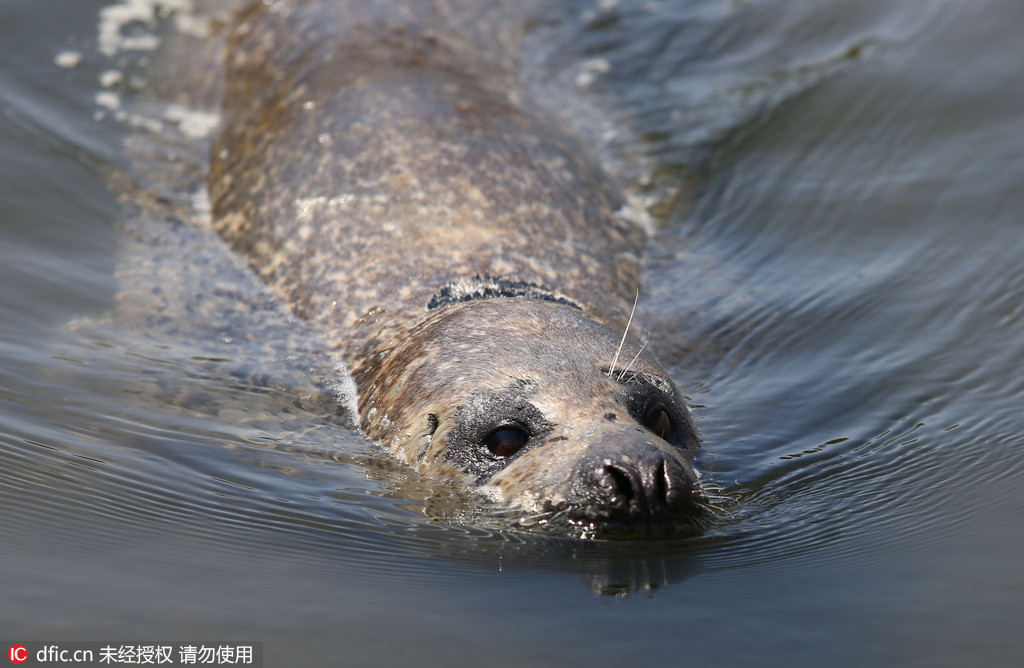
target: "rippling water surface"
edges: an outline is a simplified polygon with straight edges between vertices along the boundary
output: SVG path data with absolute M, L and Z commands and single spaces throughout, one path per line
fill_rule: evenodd
M 200 149 L 181 113 L 147 103 L 147 39 L 174 21 L 110 23 L 126 5 L 95 1 L 9 0 L 0 9 L 0 433 L 0 628 L 8 640 L 263 639 L 269 665 L 662 665 L 1011 665 L 1024 651 L 1017 616 L 1024 599 L 1024 416 L 1024 229 L 1024 47 L 1024 6 L 1003 2 L 551 2 L 533 21 L 524 65 L 535 94 L 574 123 L 659 225 L 649 249 L 641 309 L 654 349 L 692 400 L 704 440 L 699 463 L 721 493 L 707 534 L 685 541 L 610 543 L 573 541 L 487 530 L 462 515 L 457 493 L 379 458 L 327 384 L 320 340 L 287 314 L 194 218 Z M 191 3 L 167 2 L 181 17 Z

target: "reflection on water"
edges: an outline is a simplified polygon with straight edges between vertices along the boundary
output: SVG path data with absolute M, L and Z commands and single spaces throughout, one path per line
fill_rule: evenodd
M 561 2 L 545 8 L 533 26 L 524 67 L 536 93 L 581 129 L 660 227 L 649 248 L 641 308 L 652 346 L 691 399 L 705 443 L 699 461 L 720 494 L 707 532 L 685 540 L 616 543 L 574 541 L 438 520 L 459 506 L 458 492 L 387 462 L 353 427 L 350 409 L 330 383 L 321 340 L 288 314 L 196 220 L 203 151 L 192 116 L 143 99 L 146 51 L 102 54 L 95 27 L 103 4 L 16 0 L 1 9 L 0 118 L 0 539 L 4 553 L 0 625 L 16 634 L 69 639 L 123 633 L 170 638 L 238 633 L 265 636 L 269 665 L 330 665 L 340 652 L 359 665 L 393 664 L 415 654 L 424 665 L 450 665 L 498 652 L 512 664 L 619 664 L 642 645 L 653 662 L 695 661 L 837 663 L 1006 663 L 1022 649 L 1013 621 L 1024 591 L 1020 555 L 1023 381 L 1021 188 L 1021 10 L 1005 3 Z M 136 21 L 121 27 L 139 39 L 155 29 Z

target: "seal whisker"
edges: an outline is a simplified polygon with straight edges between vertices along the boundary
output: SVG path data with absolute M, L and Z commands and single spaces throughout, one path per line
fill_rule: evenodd
M 528 515 L 520 516 L 518 520 L 519 525 L 525 527 L 532 527 L 541 524 L 547 523 L 559 515 L 557 513 L 553 514 L 549 511 L 545 511 L 532 515 Z
M 570 509 L 567 505 L 555 510 L 549 509 L 537 512 L 534 514 L 521 516 L 518 521 L 521 526 L 535 526 L 539 524 L 549 524 L 567 514 Z
M 617 350 L 613 358 L 612 363 L 606 376 L 611 377 L 614 371 L 623 347 L 634 315 L 639 298 L 639 286 L 636 290 L 636 295 L 633 306 Z
M 617 380 L 621 381 L 625 375 L 632 367 L 646 347 L 649 341 L 645 341 L 642 345 L 634 357 L 626 367 L 621 371 L 617 377 Z

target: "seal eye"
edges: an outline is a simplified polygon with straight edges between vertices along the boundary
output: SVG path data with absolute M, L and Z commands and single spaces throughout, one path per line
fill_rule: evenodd
M 673 421 L 665 406 L 659 403 L 648 412 L 644 420 L 644 426 L 654 433 L 658 437 L 670 443 L 675 443 L 675 429 Z
M 505 458 L 510 457 L 526 445 L 529 438 L 528 434 L 523 430 L 513 426 L 505 426 L 494 430 L 484 439 L 484 443 L 490 452 L 496 456 Z

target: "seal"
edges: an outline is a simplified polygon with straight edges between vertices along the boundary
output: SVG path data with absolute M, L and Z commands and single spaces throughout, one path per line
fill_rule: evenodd
M 372 1 L 279 0 L 253 3 L 237 13 L 226 43 L 221 128 L 212 145 L 208 184 L 215 228 L 295 313 L 323 331 L 356 382 L 361 430 L 423 475 L 444 477 L 479 492 L 493 514 L 579 536 L 672 532 L 694 526 L 704 502 L 692 460 L 699 438 L 683 398 L 667 374 L 628 332 L 636 295 L 645 230 L 622 212 L 624 197 L 583 146 L 529 98 L 516 74 L 518 23 L 494 19 L 495 3 L 442 0 L 401 3 Z

